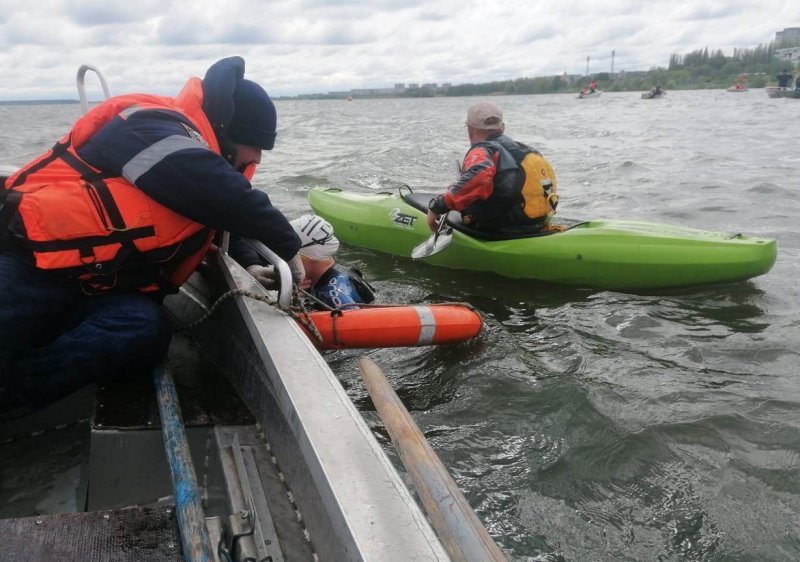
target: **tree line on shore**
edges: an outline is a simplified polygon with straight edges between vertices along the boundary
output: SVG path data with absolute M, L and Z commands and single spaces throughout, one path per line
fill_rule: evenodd
M 591 80 L 597 81 L 600 89 L 608 91 L 640 91 L 659 86 L 667 90 L 727 88 L 738 81 L 744 82 L 747 87 L 757 88 L 767 86 L 781 70 L 794 68 L 791 62 L 779 60 L 775 56 L 774 42 L 752 48 L 734 49 L 732 56 L 726 56 L 721 50 L 711 51 L 707 48 L 701 49 L 684 54 L 674 54 L 670 56 L 668 68 L 659 67 L 644 71 L 634 71 L 614 73 L 597 73 L 581 77 L 557 76 L 526 78 L 480 84 L 467 84 L 452 86 L 444 95 L 454 96 L 469 95 L 486 95 L 495 93 L 514 94 L 532 94 L 574 92 L 586 87 Z
M 684 54 L 671 54 L 668 67 L 658 67 L 643 71 L 622 71 L 618 73 L 595 73 L 588 76 L 562 75 L 520 78 L 476 84 L 471 83 L 449 86 L 446 90 L 422 87 L 391 94 L 370 96 L 375 97 L 421 97 L 565 93 L 581 91 L 593 80 L 597 81 L 599 89 L 614 92 L 648 90 L 658 85 L 666 90 L 708 89 L 726 88 L 740 81 L 750 88 L 761 88 L 775 80 L 775 76 L 784 69 L 792 71 L 793 63 L 776 59 L 774 42 L 752 48 L 735 49 L 730 57 L 719 50 L 700 49 Z M 316 98 L 335 97 L 330 95 L 319 94 Z

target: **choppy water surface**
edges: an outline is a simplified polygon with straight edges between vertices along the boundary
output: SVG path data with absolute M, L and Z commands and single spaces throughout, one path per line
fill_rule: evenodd
M 561 196 L 560 214 L 572 218 L 634 218 L 778 238 L 779 258 L 771 273 L 748 282 L 658 294 L 635 295 L 508 280 L 490 275 L 450 271 L 346 246 L 339 259 L 360 268 L 375 285 L 383 302 L 466 301 L 479 309 L 487 325 L 478 341 L 454 347 L 331 352 L 325 357 L 394 456 L 356 372 L 356 360 L 365 353 L 381 366 L 488 528 L 512 560 L 795 560 L 800 558 L 800 429 L 798 274 L 800 195 L 800 156 L 795 129 L 800 109 L 798 100 L 770 99 L 760 89 L 740 94 L 721 91 L 670 92 L 665 99 L 641 100 L 638 93 L 603 94 L 599 99 L 578 100 L 572 95 L 500 97 L 510 136 L 539 148 L 556 168 Z M 266 154 L 257 182 L 291 218 L 309 210 L 305 194 L 311 186 L 334 186 L 361 192 L 395 189 L 403 183 L 420 190 L 442 189 L 454 178 L 454 161 L 468 149 L 463 117 L 472 98 L 416 100 L 278 101 L 280 131 L 276 150 Z M 20 164 L 52 143 L 78 114 L 78 106 L 0 107 L 2 161 Z

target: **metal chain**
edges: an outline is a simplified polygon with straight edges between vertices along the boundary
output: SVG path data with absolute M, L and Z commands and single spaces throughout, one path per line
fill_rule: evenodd
M 324 343 L 323 337 L 311 319 L 309 311 L 305 305 L 303 295 L 310 297 L 318 302 L 320 301 L 296 285 L 293 288 L 293 303 L 297 305 L 286 312 L 291 316 L 310 332 L 320 344 Z M 299 308 L 299 313 L 296 313 L 293 308 Z
M 207 320 L 224 302 L 238 295 L 245 296 L 272 305 L 278 304 L 267 296 L 253 293 L 245 289 L 233 289 L 221 295 L 207 311 L 198 319 L 186 325 L 179 327 L 174 331 L 181 332 L 191 330 Z
M 278 308 L 300 323 L 316 338 L 319 343 L 323 342 L 322 336 L 310 317 L 309 312 L 304 303 L 301 297 L 301 293 L 321 303 L 308 293 L 299 289 L 295 284 L 293 287 L 293 305 L 286 308 L 280 306 L 277 301 L 266 295 L 260 294 L 244 289 L 233 289 L 221 295 L 207 311 L 198 319 L 190 323 L 177 328 L 175 332 L 186 332 L 195 328 L 212 316 L 224 302 L 229 300 L 236 296 L 240 296 L 259 301 Z

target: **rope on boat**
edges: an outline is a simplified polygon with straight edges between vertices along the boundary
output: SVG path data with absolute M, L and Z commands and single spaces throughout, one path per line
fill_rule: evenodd
M 297 285 L 293 285 L 292 305 L 288 307 L 282 307 L 277 300 L 266 295 L 253 292 L 246 289 L 233 289 L 221 295 L 207 311 L 198 319 L 175 330 L 177 332 L 186 332 L 197 327 L 213 315 L 224 302 L 236 296 L 246 297 L 278 308 L 303 326 L 320 344 L 324 343 L 323 337 L 311 319 L 310 312 L 306 304 L 308 300 L 322 309 L 329 311 L 334 319 L 332 326 L 334 341 L 338 341 L 336 334 L 336 318 L 349 309 L 338 307 L 333 307 L 322 301 L 306 290 L 300 289 Z M 387 303 L 359 303 L 358 308 L 387 308 L 408 306 L 407 304 Z M 475 307 L 469 303 L 463 302 L 448 302 L 446 303 L 437 303 L 437 306 L 456 306 L 465 307 L 476 312 Z
M 273 299 L 266 295 L 260 294 L 244 289 L 232 289 L 221 295 L 207 311 L 197 320 L 177 328 L 175 332 L 187 332 L 195 328 L 210 318 L 219 308 L 225 302 L 237 296 L 246 297 L 275 307 L 284 312 L 307 328 L 312 335 L 321 343 L 323 342 L 322 336 L 310 318 L 309 312 L 300 296 L 300 292 L 326 307 L 326 305 L 305 291 L 300 290 L 294 285 L 293 294 L 293 299 L 296 304 L 289 307 L 281 307 L 277 300 Z

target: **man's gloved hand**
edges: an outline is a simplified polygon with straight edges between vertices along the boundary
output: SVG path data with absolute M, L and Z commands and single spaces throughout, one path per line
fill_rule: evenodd
M 305 271 L 300 254 L 298 252 L 288 263 L 291 272 L 293 283 L 302 288 L 303 281 L 305 280 L 306 275 Z
M 426 220 L 427 224 L 431 232 L 434 233 L 438 230 L 439 226 L 439 220 L 440 216 L 433 211 L 429 209 L 427 213 Z
M 277 289 L 277 274 L 273 266 L 252 265 L 245 268 L 264 288 L 272 290 Z

